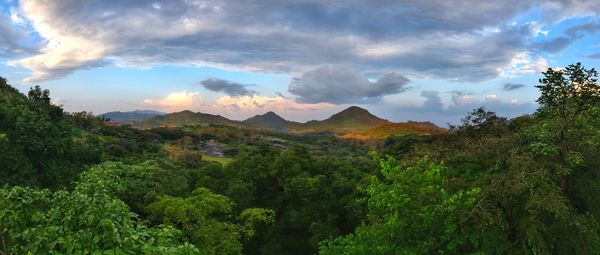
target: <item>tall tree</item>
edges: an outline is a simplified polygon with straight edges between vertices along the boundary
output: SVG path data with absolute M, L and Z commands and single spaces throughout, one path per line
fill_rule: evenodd
M 573 153 L 572 149 L 568 142 L 571 129 L 579 117 L 585 114 L 600 103 L 600 88 L 597 83 L 598 72 L 594 68 L 590 69 L 586 69 L 581 63 L 577 63 L 567 66 L 566 68 L 557 70 L 550 68 L 545 72 L 543 72 L 544 77 L 539 80 L 539 85 L 535 86 L 540 89 L 541 95 L 537 101 L 540 105 L 538 112 L 544 118 L 555 121 L 558 124 L 557 129 L 554 133 L 554 145 L 558 154 L 558 161 L 561 166 L 559 173 L 562 174 L 562 189 L 564 193 L 568 193 L 568 181 L 571 171 L 568 164 L 573 161 L 578 161 L 578 155 Z

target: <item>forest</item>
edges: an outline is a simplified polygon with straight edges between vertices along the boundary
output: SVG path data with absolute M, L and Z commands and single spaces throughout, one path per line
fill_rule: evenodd
M 448 131 L 429 135 L 393 135 L 376 145 L 341 141 L 332 135 L 273 134 L 268 131 L 214 125 L 202 128 L 158 127 L 146 129 L 106 125 L 102 118 L 86 112 L 68 113 L 52 102 L 49 91 L 33 86 L 26 96 L 10 85 L 5 78 L 0 78 L 0 254 L 360 254 L 600 254 L 600 88 L 597 82 L 597 71 L 576 63 L 560 69 L 550 69 L 540 74 L 538 108 L 534 114 L 508 119 L 482 107 L 466 114 L 459 124 L 450 126 Z M 226 145 L 227 160 L 212 160 L 192 149 L 196 143 L 215 140 Z M 275 136 L 269 141 L 248 137 Z M 283 147 L 274 141 L 286 142 Z

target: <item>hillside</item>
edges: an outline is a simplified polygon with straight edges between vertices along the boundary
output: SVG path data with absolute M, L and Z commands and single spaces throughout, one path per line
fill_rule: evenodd
M 291 124 L 285 127 L 291 133 L 301 134 L 304 133 L 312 133 L 327 132 L 336 133 L 359 132 L 378 125 L 386 123 L 390 123 L 389 121 L 379 118 L 362 108 L 356 106 L 352 106 L 338 113 L 333 115 L 329 118 L 321 121 L 315 121 L 315 120 L 304 123 Z
M 430 122 L 416 122 L 411 121 L 404 123 L 392 123 L 390 122 L 381 124 L 367 129 L 362 132 L 350 132 L 336 137 L 344 139 L 363 140 L 361 141 L 372 140 L 383 140 L 390 136 L 419 135 L 434 135 L 446 133 L 446 129 L 441 128 Z
M 137 123 L 133 126 L 140 129 L 147 129 L 157 127 L 174 126 L 172 127 L 193 126 L 198 126 L 214 124 L 229 125 L 235 126 L 240 124 L 238 122 L 230 120 L 226 118 L 219 115 L 215 115 L 203 113 L 196 113 L 186 110 L 185 111 L 167 114 L 159 116 L 155 116 L 149 119 Z
M 288 125 L 298 124 L 300 123 L 295 123 L 287 120 L 283 118 L 275 113 L 270 111 L 262 115 L 257 115 L 253 117 L 247 119 L 243 121 L 243 123 L 251 126 L 272 129 L 280 131 L 285 131 L 285 127 Z
M 100 116 L 113 121 L 119 121 L 123 122 L 134 121 L 142 121 L 157 116 L 166 114 L 158 111 L 148 110 L 135 110 L 131 111 L 124 112 L 116 111 L 104 113 L 99 115 Z

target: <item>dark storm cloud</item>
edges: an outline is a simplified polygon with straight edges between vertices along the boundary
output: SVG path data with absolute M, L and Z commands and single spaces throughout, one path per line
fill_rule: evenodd
M 207 89 L 216 92 L 222 92 L 228 95 L 233 96 L 238 96 L 249 95 L 255 93 L 254 91 L 247 89 L 247 85 L 220 79 L 208 79 L 201 82 L 202 86 Z
M 519 89 L 524 87 L 527 85 L 521 84 L 511 83 L 507 83 L 503 85 L 503 89 L 506 91 L 511 91 Z
M 330 103 L 334 104 L 376 102 L 384 95 L 396 94 L 405 91 L 405 85 L 410 81 L 406 78 L 396 73 L 388 73 L 382 76 L 376 82 L 371 82 L 358 72 L 348 68 L 332 66 L 324 66 L 304 73 L 299 77 L 292 80 L 287 91 L 296 96 L 298 101 L 304 103 Z

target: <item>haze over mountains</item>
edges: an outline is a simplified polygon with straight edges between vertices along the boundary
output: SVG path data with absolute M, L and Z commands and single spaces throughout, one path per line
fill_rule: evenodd
M 109 112 L 98 115 L 106 118 L 104 119 L 109 119 L 115 121 L 127 122 L 132 121 L 142 121 L 150 118 L 155 116 L 167 114 L 159 111 L 151 110 L 135 110 L 133 111 L 129 111 L 125 112 L 117 111 Z
M 423 135 L 437 134 L 445 132 L 446 130 L 428 122 L 417 122 L 395 123 L 378 117 L 372 114 L 367 110 L 356 106 L 352 106 L 323 120 L 312 120 L 305 123 L 301 123 L 287 120 L 280 116 L 274 112 L 270 111 L 262 115 L 257 115 L 242 121 L 231 120 L 223 116 L 189 111 L 190 110 L 155 116 L 135 123 L 134 127 L 141 129 L 146 129 L 160 127 L 182 127 L 189 126 L 222 125 L 269 129 L 294 134 L 307 134 L 330 133 L 343 138 L 364 140 L 373 139 L 384 139 L 391 135 L 404 135 L 408 134 Z

